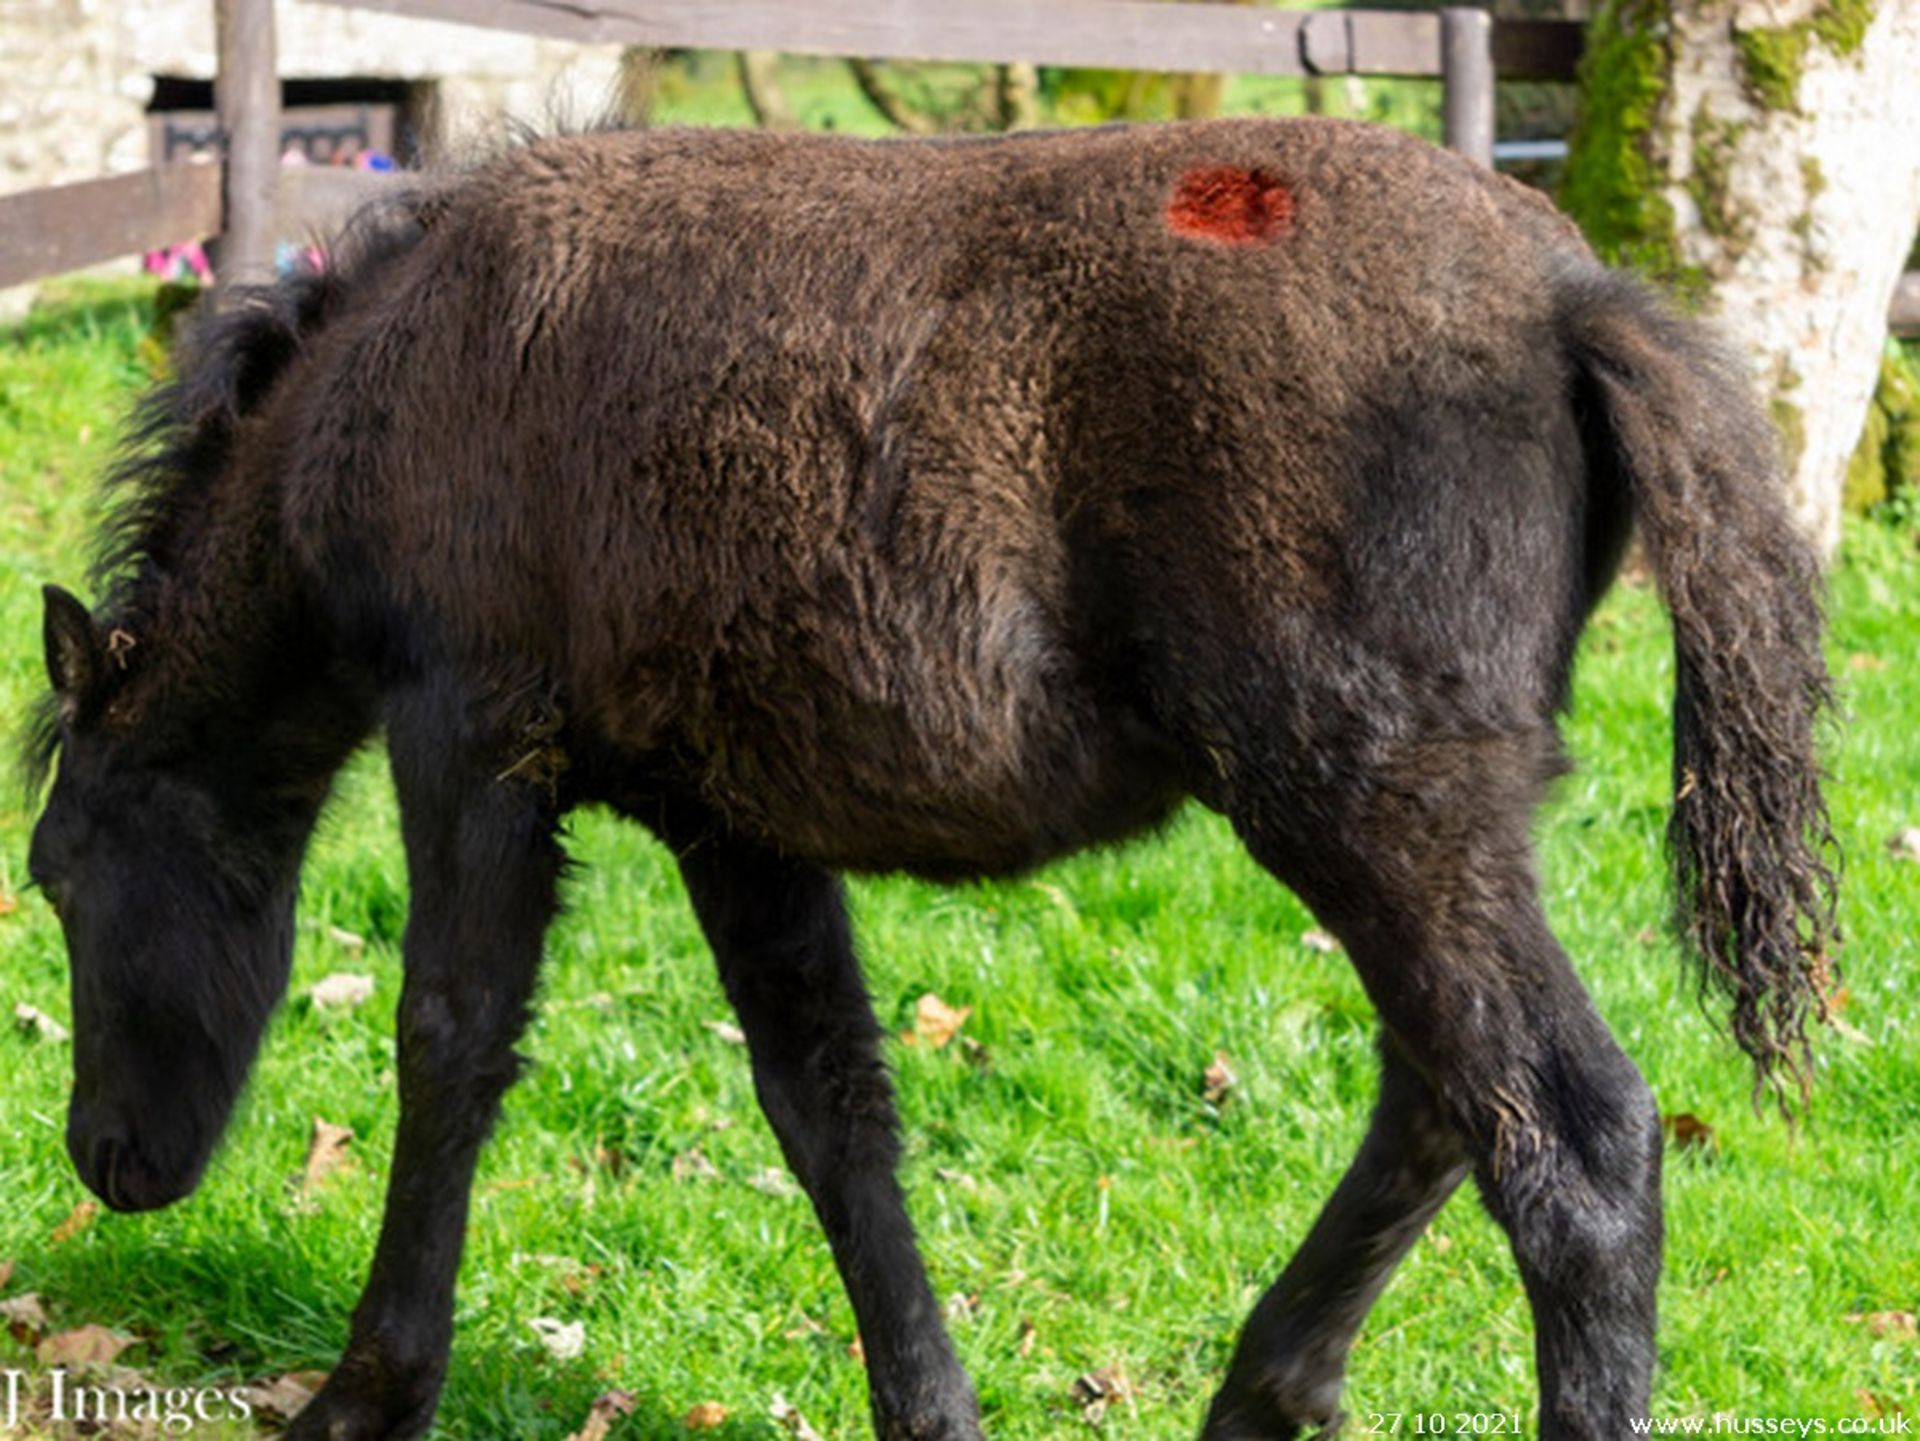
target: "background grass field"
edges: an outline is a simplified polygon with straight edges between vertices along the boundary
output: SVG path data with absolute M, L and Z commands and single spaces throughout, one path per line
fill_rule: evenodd
M 1362 1134 L 1374 1084 L 1371 1013 L 1344 958 L 1306 944 L 1311 917 L 1248 862 L 1217 818 L 1190 810 L 1152 843 L 1056 865 L 1027 881 L 944 890 L 896 879 L 853 886 L 858 930 L 882 1019 L 908 1032 L 923 993 L 973 1008 L 958 1044 L 892 1047 L 908 1141 L 907 1184 L 933 1276 L 998 1438 L 1070 1436 L 1093 1423 L 1076 1379 L 1102 1370 L 1126 1380 L 1098 1427 L 1141 1439 L 1192 1435 L 1243 1315 L 1310 1223 Z M 1548 905 L 1559 933 L 1666 1111 L 1699 1117 L 1715 1144 L 1669 1154 L 1667 1254 L 1655 1406 L 1664 1414 L 1887 1415 L 1920 1408 L 1920 1343 L 1895 1313 L 1920 1310 L 1920 1061 L 1915 1060 L 1920 867 L 1889 854 L 1888 838 L 1920 820 L 1920 556 L 1913 524 L 1853 523 L 1832 579 L 1832 657 L 1844 684 L 1845 728 L 1832 751 L 1831 795 L 1846 853 L 1847 1032 L 1824 1034 L 1816 1114 L 1798 1136 L 1750 1110 L 1745 1062 L 1697 1007 L 1661 921 L 1670 662 L 1660 607 L 1645 587 L 1618 588 L 1588 632 L 1567 736 L 1580 770 L 1562 784 L 1539 824 Z M 806 1202 L 780 1180 L 778 1150 L 754 1106 L 744 1050 L 711 1027 L 728 1013 L 666 855 L 633 827 L 583 813 L 569 843 L 581 865 L 553 943 L 526 1076 L 482 1165 L 460 1295 L 456 1354 L 437 1436 L 558 1439 L 579 1428 L 595 1395 L 619 1386 L 637 1401 L 616 1437 L 677 1438 L 696 1403 L 720 1403 L 723 1439 L 784 1435 L 768 1408 L 783 1395 L 827 1438 L 864 1435 L 864 1391 L 849 1312 Z M 173 1385 L 223 1385 L 332 1363 L 372 1249 L 395 1114 L 391 1037 L 406 883 L 381 755 L 369 751 L 345 773 L 306 868 L 294 980 L 229 1138 L 198 1195 L 159 1215 L 97 1217 L 58 1242 L 54 1233 L 85 1197 L 60 1144 L 70 1047 L 10 1027 L 0 1037 L 0 1268 L 15 1262 L 0 1297 L 39 1294 L 55 1331 L 98 1322 L 140 1339 L 121 1361 Z M 0 344 L 0 708 L 13 720 L 40 687 L 39 583 L 81 581 L 94 486 L 127 401 L 148 378 L 151 291 L 129 283 L 68 287 Z M 1354 1350 L 1349 1412 L 1518 1412 L 1530 1434 L 1535 1399 L 1528 1314 L 1506 1247 L 1468 1187 L 1405 1264 Z M 68 1019 L 62 942 L 45 901 L 23 887 L 30 814 L 14 787 L 0 807 L 0 999 Z M 350 1163 L 308 1196 L 295 1186 L 315 1116 L 354 1129 Z M 326 1013 L 301 998 L 317 979 L 343 969 L 375 977 L 372 1001 Z M 556 1362 L 528 1322 L 583 1322 L 585 1353 Z M 1220 1054 L 1238 1079 L 1223 1104 L 1206 1099 L 1202 1075 Z M 36 1368 L 27 1331 L 0 1337 L 0 1367 Z

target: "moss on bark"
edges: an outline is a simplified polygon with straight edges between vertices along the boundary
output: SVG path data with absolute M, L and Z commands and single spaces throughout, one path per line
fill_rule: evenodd
M 1837 58 L 1854 54 L 1863 43 L 1874 14 L 1874 0 L 1824 0 L 1811 15 L 1798 23 L 1777 27 L 1751 27 L 1735 31 L 1735 40 L 1741 56 L 1746 89 L 1756 103 L 1768 109 L 1798 111 L 1800 82 L 1809 48 L 1816 42 Z
M 1590 26 L 1580 72 L 1581 106 L 1558 201 L 1580 226 L 1602 260 L 1634 268 L 1670 286 L 1685 303 L 1696 307 L 1705 297 L 1706 275 L 1681 260 L 1673 206 L 1666 196 L 1658 151 L 1666 144 L 1664 110 L 1671 68 L 1669 0 L 1605 0 Z

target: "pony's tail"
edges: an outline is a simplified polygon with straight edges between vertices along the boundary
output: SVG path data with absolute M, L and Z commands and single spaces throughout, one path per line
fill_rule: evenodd
M 1561 286 L 1561 327 L 1573 359 L 1594 484 L 1623 486 L 1630 497 L 1639 535 L 1672 617 L 1677 665 L 1673 764 L 1675 799 L 1667 836 L 1683 935 L 1698 962 L 1701 985 L 1731 999 L 1733 1036 L 1756 1064 L 1756 1100 L 1770 1088 L 1784 1109 L 1807 1098 L 1812 1066 L 1807 1020 L 1824 1017 L 1834 978 L 1828 951 L 1836 939 L 1834 841 L 1821 791 L 1815 739 L 1832 694 L 1822 652 L 1819 564 L 1786 505 L 1776 438 L 1741 369 L 1693 323 L 1672 314 L 1628 278 L 1592 268 Z

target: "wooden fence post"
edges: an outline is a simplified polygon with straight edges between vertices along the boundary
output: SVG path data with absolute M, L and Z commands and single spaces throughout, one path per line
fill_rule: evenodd
M 215 0 L 217 47 L 216 105 L 224 141 L 224 222 L 216 253 L 218 280 L 223 289 L 234 284 L 260 284 L 273 278 L 276 240 L 274 225 L 279 175 L 280 95 L 272 0 Z
M 1492 165 L 1495 124 L 1495 74 L 1493 61 L 1491 16 L 1485 10 L 1451 6 L 1442 10 L 1442 69 L 1444 89 L 1444 138 L 1447 146 L 1484 165 Z

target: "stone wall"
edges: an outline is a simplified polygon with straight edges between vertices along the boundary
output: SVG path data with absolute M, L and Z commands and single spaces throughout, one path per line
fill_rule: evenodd
M 214 70 L 213 0 L 0 0 L 0 194 L 139 168 L 149 163 L 146 114 L 156 74 L 210 80 Z M 541 125 L 559 119 L 584 120 L 599 114 L 613 101 L 618 77 L 618 46 L 589 47 L 458 25 L 415 20 L 297 0 L 275 0 L 282 77 L 361 77 L 436 82 L 439 124 L 454 147 L 499 133 L 507 115 Z

